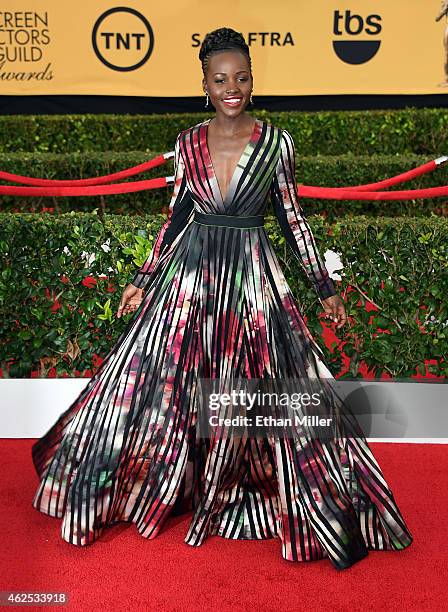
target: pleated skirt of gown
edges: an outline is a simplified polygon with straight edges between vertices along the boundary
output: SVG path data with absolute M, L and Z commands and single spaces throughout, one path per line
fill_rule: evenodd
M 157 262 L 149 278 L 142 303 L 95 374 L 77 398 L 32 449 L 33 462 L 40 480 L 32 505 L 41 512 L 62 519 L 61 538 L 79 547 L 93 543 L 105 528 L 122 521 L 134 523 L 143 538 L 155 538 L 170 515 L 193 512 L 184 542 L 197 547 L 210 535 L 241 539 L 280 538 L 282 558 L 292 561 L 308 561 L 329 558 L 336 569 L 345 569 L 368 554 L 368 549 L 399 550 L 409 546 L 413 539 L 371 449 L 363 436 L 345 437 L 344 432 L 329 441 L 295 438 L 241 439 L 216 435 L 201 437 L 198 426 L 199 378 L 247 377 L 303 378 L 303 373 L 318 381 L 332 378 L 321 350 L 308 331 L 264 228 L 241 229 L 206 226 L 192 222 Z M 326 397 L 330 403 L 332 390 L 327 388 Z

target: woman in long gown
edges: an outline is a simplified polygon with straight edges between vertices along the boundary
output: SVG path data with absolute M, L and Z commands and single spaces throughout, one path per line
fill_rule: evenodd
M 218 427 L 206 436 L 199 429 L 201 414 L 199 380 L 258 379 L 317 381 L 323 388 L 324 408 L 331 412 L 336 397 L 324 382 L 332 379 L 323 353 L 308 330 L 263 227 L 263 217 L 270 201 L 286 238 L 314 286 L 326 313 L 342 326 L 346 320 L 343 304 L 325 267 L 296 194 L 294 143 L 290 133 L 246 114 L 253 84 L 249 51 L 242 35 L 225 27 L 208 34 L 199 51 L 204 73 L 203 88 L 216 110 L 216 116 L 179 133 L 175 145 L 175 184 L 168 215 L 149 257 L 124 292 L 117 315 L 138 310 L 81 394 L 32 448 L 33 461 L 40 480 L 32 505 L 39 511 L 62 519 L 62 539 L 79 547 L 93 543 L 107 527 L 119 522 L 133 522 L 143 538 L 154 538 L 170 515 L 193 512 L 184 542 L 198 547 L 209 534 L 236 539 L 280 538 L 284 560 L 307 561 L 328 558 L 337 569 L 345 569 L 368 554 L 368 549 L 399 550 L 409 546 L 413 540 L 380 468 L 355 421 L 353 436 L 343 428 L 327 441 L 310 435 L 224 436 Z

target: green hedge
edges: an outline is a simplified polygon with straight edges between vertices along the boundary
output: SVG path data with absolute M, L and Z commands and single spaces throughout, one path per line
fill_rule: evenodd
M 272 112 L 261 109 L 250 110 L 252 115 L 289 130 L 294 138 L 300 156 L 312 156 L 317 154 L 336 155 L 351 153 L 358 155 L 385 154 L 419 154 L 432 157 L 448 153 L 448 108 L 426 109 L 409 108 L 397 110 L 302 112 Z M 214 110 L 208 113 L 201 110 L 197 113 L 137 115 L 70 115 L 6 116 L 0 117 L 0 152 L 32 151 L 66 153 L 89 151 L 125 151 L 138 149 L 144 152 L 155 150 L 166 151 L 172 149 L 178 132 L 214 114 Z
M 159 151 L 147 153 L 137 151 L 123 152 L 94 152 L 65 154 L 31 153 L 0 154 L 0 168 L 13 173 L 50 179 L 75 179 L 112 173 L 143 162 L 157 155 Z M 379 155 L 365 156 L 341 155 L 329 156 L 297 157 L 297 182 L 310 185 L 331 186 L 355 185 L 374 182 L 403 172 L 428 161 L 428 156 L 393 156 Z M 0 204 L 2 211 L 39 212 L 50 209 L 59 212 L 74 210 L 90 212 L 95 208 L 118 214 L 132 214 L 159 213 L 168 205 L 172 187 L 149 191 L 105 197 L 48 198 L 0 196 Z M 426 216 L 432 211 L 443 215 L 448 213 L 447 198 L 437 198 L 432 200 L 388 201 L 383 202 L 314 200 L 310 199 L 302 201 L 306 211 L 326 215 L 330 220 L 341 215 L 355 215 L 359 214 L 397 216 L 403 215 Z M 401 185 L 396 188 L 420 188 L 448 184 L 448 165 L 443 165 L 435 171 L 411 182 Z M 173 164 L 170 160 L 167 165 L 157 168 L 146 174 L 135 177 L 130 180 L 169 175 L 173 174 Z
M 0 363 L 4 376 L 25 377 L 36 371 L 44 377 L 51 366 L 55 366 L 59 375 L 90 369 L 95 355 L 105 356 L 132 316 L 115 319 L 115 314 L 122 291 L 146 257 L 164 217 L 107 215 L 103 220 L 96 214 L 72 212 L 55 217 L 47 214 L 0 214 L 0 306 L 2 314 L 0 342 Z M 376 218 L 360 217 L 338 221 L 330 227 L 321 216 L 311 216 L 310 223 L 321 252 L 331 249 L 341 253 L 345 271 L 338 289 L 344 298 L 351 325 L 336 333 L 342 342 L 341 346 L 351 363 L 350 376 L 357 376 L 361 359 L 379 376 L 384 371 L 397 378 L 415 375 L 415 368 L 431 357 L 439 361 L 433 373 L 447 376 L 448 365 L 442 358 L 448 354 L 447 328 L 448 312 L 448 220 L 443 218 Z M 271 219 L 267 229 L 288 281 L 307 318 L 309 328 L 324 350 L 335 375 L 341 370 L 341 355 L 339 351 L 331 352 L 320 340 L 321 325 L 318 315 L 322 310 L 314 290 L 287 246 L 277 224 Z M 374 302 L 376 311 L 365 310 L 366 301 Z M 92 288 L 87 281 L 91 276 L 98 280 Z M 86 256 L 95 252 L 96 260 L 88 262 Z M 56 296 L 58 309 L 51 311 Z M 108 275 L 105 279 L 98 278 L 101 273 Z

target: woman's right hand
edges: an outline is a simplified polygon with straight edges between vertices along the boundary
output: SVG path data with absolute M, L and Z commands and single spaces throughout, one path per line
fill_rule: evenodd
M 116 314 L 117 318 L 120 318 L 121 316 L 130 312 L 133 312 L 138 309 L 143 299 L 143 290 L 137 287 L 130 283 L 123 292 L 119 307 Z

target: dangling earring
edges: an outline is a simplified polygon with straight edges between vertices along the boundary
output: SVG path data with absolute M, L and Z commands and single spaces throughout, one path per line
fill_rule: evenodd
M 207 91 L 206 94 L 206 101 L 205 108 L 207 108 L 209 104 L 209 96 Z
M 252 94 L 251 94 L 250 98 L 250 102 L 253 106 L 254 105 L 253 98 L 252 99 Z

